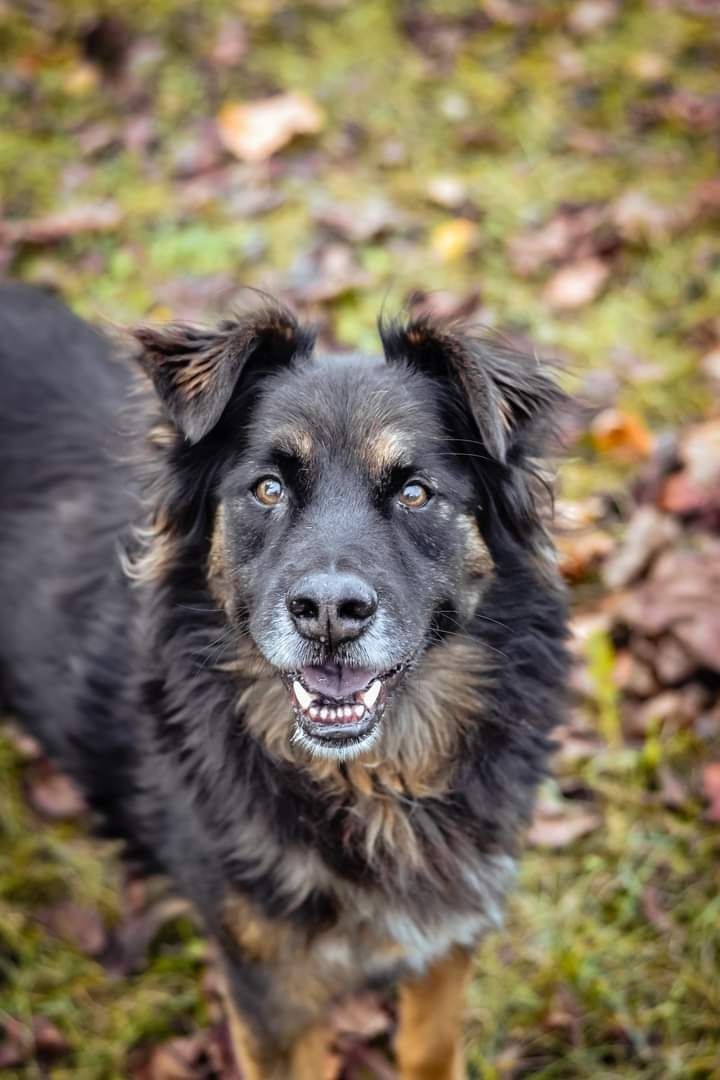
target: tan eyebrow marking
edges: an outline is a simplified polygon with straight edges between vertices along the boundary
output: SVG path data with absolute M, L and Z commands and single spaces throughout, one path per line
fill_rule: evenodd
M 274 438 L 274 445 L 280 450 L 296 456 L 307 462 L 312 460 L 314 453 L 314 446 L 312 438 L 309 432 L 301 428 L 287 427 L 277 432 Z
M 374 436 L 370 435 L 363 443 L 361 453 L 363 461 L 369 468 L 373 475 L 379 476 L 393 468 L 411 465 L 411 445 L 405 433 L 391 429 L 383 429 Z

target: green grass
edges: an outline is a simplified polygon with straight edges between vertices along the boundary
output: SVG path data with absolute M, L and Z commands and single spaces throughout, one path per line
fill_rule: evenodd
M 507 240 L 572 201 L 611 202 L 630 189 L 645 192 L 662 205 L 684 205 L 717 168 L 716 138 L 669 117 L 638 127 L 637 115 L 657 98 L 652 83 L 636 74 L 642 57 L 651 53 L 675 91 L 716 94 L 720 41 L 718 21 L 692 16 L 683 4 L 622 3 L 620 17 L 587 37 L 567 30 L 568 2 L 538 2 L 536 25 L 475 27 L 442 55 L 442 34 L 430 35 L 434 61 L 408 42 L 400 22 L 414 7 L 377 0 L 324 3 L 139 0 L 49 1 L 31 21 L 13 4 L 0 5 L 0 212 L 9 219 L 32 218 L 88 202 L 115 200 L 122 214 L 119 227 L 106 235 L 78 235 L 50 246 L 18 248 L 11 270 L 25 279 L 57 284 L 81 314 L 119 321 L 184 314 L 167 301 L 180 281 L 203 296 L 215 277 L 256 285 L 279 280 L 320 238 L 312 208 L 325 199 L 351 203 L 382 193 L 408 221 L 398 233 L 354 245 L 369 284 L 325 305 L 321 313 L 340 342 L 376 349 L 375 316 L 384 299 L 399 305 L 415 287 L 464 291 L 479 286 L 485 320 L 523 333 L 567 361 L 571 388 L 591 369 L 616 371 L 620 404 L 642 414 L 654 429 L 680 426 L 708 408 L 707 391 L 698 372 L 705 325 L 718 316 L 720 277 L 716 216 L 698 216 L 675 235 L 625 245 L 615 258 L 608 287 L 593 303 L 570 314 L 552 313 L 541 298 L 545 277 L 523 279 L 512 273 Z M 720 895 L 718 827 L 703 823 L 696 775 L 716 748 L 683 731 L 650 731 L 643 744 L 624 742 L 608 642 L 596 638 L 588 658 L 596 689 L 587 720 L 605 741 L 591 759 L 564 767 L 561 781 L 583 790 L 602 813 L 603 826 L 561 851 L 529 851 L 506 926 L 482 951 L 470 1004 L 469 1056 L 478 1077 L 707 1078 L 720 1075 Z M 116 853 L 75 826 L 44 823 L 29 809 L 20 789 L 24 767 L 9 740 L 0 739 L 0 1011 L 26 1023 L 39 1014 L 53 1021 L 69 1041 L 72 1053 L 51 1067 L 52 1077 L 100 1080 L 126 1076 L 129 1049 L 207 1023 L 207 1006 L 199 985 L 205 946 L 182 921 L 158 938 L 145 971 L 120 978 L 42 930 L 36 915 L 63 898 L 98 909 L 110 927 L 124 919 Z M 229 189 L 193 204 L 175 170 L 178 152 L 224 103 L 288 89 L 308 91 L 327 113 L 327 126 L 312 142 L 294 144 L 278 156 L 274 172 L 238 165 Z M 83 78 L 79 35 L 92 13 L 116 13 L 148 47 L 133 56 L 134 97 L 93 70 Z M 464 181 L 479 233 L 475 250 L 444 264 L 432 253 L 432 230 L 455 215 L 428 200 L 428 181 L 445 173 Z M 623 490 L 628 471 L 581 446 L 562 472 L 566 495 Z M 239 64 L 222 70 L 211 59 L 213 40 L 228 13 L 244 20 L 251 45 Z M 669 811 L 657 796 L 659 769 L 670 764 L 691 792 L 685 806 Z M 232 195 L 269 186 L 282 200 L 276 208 L 250 218 L 235 210 Z M 132 112 L 147 113 L 153 128 L 150 149 L 127 148 L 122 139 Z M 468 0 L 423 5 L 450 23 L 478 11 Z M 606 153 L 572 150 L 568 137 L 580 129 L 608 140 Z M 100 149 L 82 150 L 83 134 L 106 127 L 108 138 Z M 2 1075 L 39 1078 L 41 1068 L 31 1062 Z M 651 373 L 641 381 L 622 357 L 643 361 Z M 648 894 L 663 912 L 649 918 Z

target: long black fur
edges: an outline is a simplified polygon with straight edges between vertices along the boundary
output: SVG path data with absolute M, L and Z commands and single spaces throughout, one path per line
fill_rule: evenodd
M 177 328 L 138 331 L 141 364 L 162 400 L 152 405 L 149 388 L 138 400 L 134 373 L 103 338 L 46 293 L 17 284 L 0 289 L 0 552 L 0 678 L 6 704 L 20 715 L 63 769 L 80 783 L 104 830 L 126 840 L 130 854 L 169 874 L 226 949 L 239 1005 L 265 1031 L 272 992 L 265 973 L 244 955 L 222 919 L 228 896 L 242 895 L 268 920 L 287 920 L 311 936 L 341 921 L 347 889 L 374 896 L 415 918 L 466 909 L 475 902 L 457 867 L 467 852 L 513 856 L 546 765 L 552 729 L 561 717 L 566 664 L 564 598 L 547 566 L 542 485 L 536 476 L 537 460 L 560 395 L 537 366 L 493 344 L 426 320 L 381 328 L 387 361 L 363 376 L 403 392 L 408 385 L 450 434 L 440 462 L 464 484 L 495 571 L 464 634 L 492 665 L 443 790 L 424 797 L 403 795 L 423 859 L 414 866 L 391 844 L 368 853 L 363 828 L 341 787 L 328 787 L 311 770 L 278 755 L 249 728 L 236 702 L 254 676 L 232 668 L 239 641 L 247 641 L 248 611 L 237 610 L 236 635 L 208 581 L 207 566 L 219 499 L 252 440 L 256 404 L 291 415 L 306 379 L 309 410 L 313 388 L 334 385 L 326 367 L 305 376 L 313 339 L 285 312 L 269 309 L 248 322 L 230 320 L 216 332 Z M 136 527 L 152 529 L 170 561 L 153 580 L 135 583 L 123 572 L 123 556 L 141 561 L 145 540 Z M 283 852 L 311 852 L 328 871 L 296 895 L 289 889 Z M 149 427 L 169 423 L 161 449 L 145 450 Z M 429 559 L 443 560 L 429 533 L 411 541 Z M 451 640 L 453 621 L 444 624 L 441 612 L 432 629 L 433 641 Z M 251 565 L 263 543 L 248 533 L 245 561 Z M 263 841 L 246 836 L 250 819 L 262 822 Z M 127 434 L 128 401 L 141 430 Z

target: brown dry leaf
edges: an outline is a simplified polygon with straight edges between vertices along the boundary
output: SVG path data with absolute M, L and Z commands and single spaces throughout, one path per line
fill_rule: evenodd
M 709 805 L 705 816 L 711 822 L 720 823 L 720 760 L 705 765 L 702 771 L 702 787 L 703 793 Z
M 35 810 L 52 820 L 62 820 L 80 816 L 87 808 L 80 791 L 69 777 L 57 771 L 49 761 L 44 759 L 31 765 L 26 775 L 28 799 Z
M 648 50 L 641 50 L 630 57 L 628 63 L 628 69 L 634 77 L 644 82 L 656 82 L 666 77 L 671 69 L 668 58 L 661 53 Z
M 230 102 L 223 106 L 217 117 L 218 130 L 222 143 L 229 152 L 243 161 L 254 163 L 265 161 L 291 141 L 295 136 L 315 134 L 324 128 L 325 118 L 323 111 L 308 95 L 297 91 L 273 96 L 267 99 L 246 103 Z
M 85 233 L 114 231 L 122 221 L 122 213 L 118 205 L 110 201 L 96 203 L 89 203 L 35 219 L 0 221 L 0 240 L 12 243 L 45 244 L 57 242 L 69 237 Z
M 107 942 L 107 936 L 104 924 L 97 911 L 77 904 L 71 901 L 64 901 L 38 913 L 38 920 L 50 933 L 68 942 L 84 955 L 98 957 L 105 949 Z
M 661 933 L 666 934 L 671 931 L 674 927 L 673 921 L 661 906 L 658 889 L 652 883 L 648 883 L 643 892 L 643 909 L 646 917 L 653 927 Z
M 678 453 L 685 468 L 670 475 L 665 482 L 659 501 L 664 509 L 679 515 L 714 515 L 720 512 L 720 419 L 714 419 L 691 427 L 680 441 Z
M 598 529 L 591 530 L 572 535 L 560 535 L 555 538 L 559 557 L 560 572 L 566 580 L 573 582 L 581 580 L 590 574 L 613 550 L 614 542 L 610 534 Z
M 538 804 L 532 826 L 528 834 L 528 842 L 534 846 L 556 849 L 566 847 L 598 827 L 602 823 L 598 813 L 584 806 L 578 806 L 566 801 L 557 803 L 545 801 L 542 797 Z
M 444 262 L 455 261 L 467 255 L 475 245 L 477 240 L 477 225 L 472 221 L 465 218 L 457 218 L 436 226 L 432 231 L 430 238 L 430 246 L 434 254 Z
M 145 909 L 133 914 L 117 927 L 113 935 L 110 953 L 106 961 L 107 968 L 114 973 L 125 975 L 141 970 L 146 964 L 153 941 L 163 927 L 177 918 L 191 917 L 191 908 L 187 901 L 180 897 L 165 896 L 152 903 Z
M 607 561 L 603 570 L 603 579 L 608 588 L 614 590 L 624 588 L 641 576 L 653 558 L 659 551 L 673 543 L 679 534 L 679 526 L 673 519 L 661 513 L 652 506 L 644 506 L 636 510 L 629 523 L 622 543 Z
M 558 311 L 573 310 L 592 302 L 598 297 L 608 281 L 610 270 L 608 264 L 596 257 L 591 256 L 566 265 L 556 272 L 548 282 L 543 291 L 543 299 L 553 309 Z
M 591 440 L 595 448 L 599 453 L 608 455 L 620 461 L 633 462 L 650 454 L 654 444 L 653 436 L 639 415 L 615 408 L 608 408 L 599 413 L 593 420 L 590 429 Z
M 191 1036 L 174 1038 L 154 1048 L 143 1065 L 132 1073 L 134 1080 L 196 1080 L 200 1074 L 198 1067 L 205 1051 L 205 1036 L 200 1033 Z
M 565 205 L 541 226 L 524 231 L 512 238 L 509 244 L 509 253 L 514 272 L 522 276 L 530 276 L 548 266 L 595 255 L 612 247 L 612 239 L 606 231 L 607 213 L 605 205 L 594 203 L 579 205 Z
M 692 210 L 689 204 L 661 205 L 644 192 L 632 190 L 625 193 L 615 202 L 611 210 L 612 219 L 621 237 L 631 243 L 657 243 L 662 242 L 689 222 Z
M 70 1046 L 66 1038 L 50 1020 L 41 1016 L 33 1017 L 29 1025 L 25 1024 L 7 1015 L 3 1020 L 2 1038 L 0 1038 L 0 1069 L 4 1070 L 18 1067 L 34 1059 L 46 1060 L 60 1057 L 70 1052 Z
M 320 207 L 313 215 L 316 221 L 339 235 L 344 239 L 357 243 L 365 242 L 391 231 L 395 231 L 402 222 L 402 216 L 398 208 L 383 196 L 375 196 L 356 203 L 331 203 Z
M 468 199 L 468 188 L 464 181 L 458 177 L 450 175 L 438 175 L 429 180 L 426 187 L 427 198 L 434 204 L 448 210 L 458 211 Z
M 700 362 L 700 366 L 707 377 L 720 384 L 720 344 L 706 352 Z
M 581 36 L 591 35 L 601 30 L 617 17 L 618 9 L 617 0 L 580 0 L 570 10 L 567 19 L 568 28 L 574 33 Z

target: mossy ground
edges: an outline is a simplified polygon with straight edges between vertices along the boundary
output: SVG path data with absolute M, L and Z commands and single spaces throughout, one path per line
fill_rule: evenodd
M 489 5 L 486 21 L 467 0 L 418 6 L 372 0 L 326 2 L 143 0 L 46 0 L 29 16 L 0 3 L 0 210 L 7 221 L 34 217 L 110 199 L 118 208 L 118 224 L 102 234 L 80 232 L 54 244 L 19 244 L 10 269 L 23 279 L 56 283 L 81 314 L 121 321 L 183 314 L 178 295 L 209 297 L 218 279 L 255 284 L 293 281 L 298 257 L 321 242 L 315 208 L 329 200 L 351 205 L 382 194 L 409 223 L 401 229 L 349 243 L 363 280 L 322 305 L 322 317 L 341 343 L 376 348 L 374 319 L 383 301 L 400 304 L 415 287 L 465 293 L 478 286 L 485 320 L 523 335 L 569 362 L 568 384 L 580 384 L 589 370 L 615 373 L 619 405 L 643 416 L 652 429 L 674 428 L 708 410 L 707 390 L 697 370 L 705 333 L 720 309 L 720 245 L 713 216 L 699 214 L 671 233 L 651 232 L 615 253 L 608 285 L 592 303 L 562 314 L 543 300 L 543 278 L 514 273 L 507 241 L 570 202 L 612 203 L 629 190 L 642 192 L 662 207 L 682 207 L 717 170 L 718 128 L 655 106 L 670 94 L 717 95 L 720 24 L 694 4 L 626 1 L 596 31 L 583 30 L 568 1 Z M 470 1003 L 469 1060 L 478 1077 L 696 1078 L 720 1076 L 720 833 L 705 822 L 699 796 L 669 810 L 655 796 L 660 767 L 670 763 L 691 789 L 706 747 L 685 730 L 649 734 L 641 746 L 611 739 L 588 760 L 566 767 L 603 810 L 603 827 L 560 851 L 529 851 L 506 928 L 483 948 Z M 46 1016 L 67 1036 L 72 1052 L 50 1068 L 57 1080 L 124 1077 L 129 1049 L 206 1023 L 206 1006 L 199 985 L 205 945 L 184 922 L 166 931 L 140 975 L 111 978 L 101 965 L 40 929 L 36 911 L 67 897 L 98 910 L 110 925 L 120 918 L 116 854 L 75 826 L 43 822 L 22 795 L 23 766 L 11 741 L 0 743 L 0 1018 Z M 289 146 L 271 166 L 239 167 L 227 184 L 193 192 L 178 162 L 201 141 L 223 102 L 265 96 L 281 89 L 308 92 L 327 114 L 321 135 Z M 113 81 L 80 46 L 84 31 L 101 15 L 117 17 L 129 36 L 131 72 Z M 581 442 L 563 471 L 566 496 L 621 490 L 626 473 Z M 466 254 L 443 261 L 432 243 L 435 228 L 459 214 L 475 220 L 475 240 Z M 249 45 L 236 64 L 218 65 L 213 52 L 231 17 L 242 21 Z M 445 210 L 427 195 L 431 179 L 449 175 L 465 185 L 465 210 Z M 599 663 L 594 722 L 612 719 L 611 665 Z M 252 214 L 241 209 L 247 189 L 273 192 L 278 204 Z M 45 1075 L 32 1060 L 6 1074 L 24 1078 Z M 430 30 L 407 32 L 419 10 Z M 514 20 L 501 11 L 524 8 L 531 16 Z M 648 888 L 662 912 L 648 917 Z

